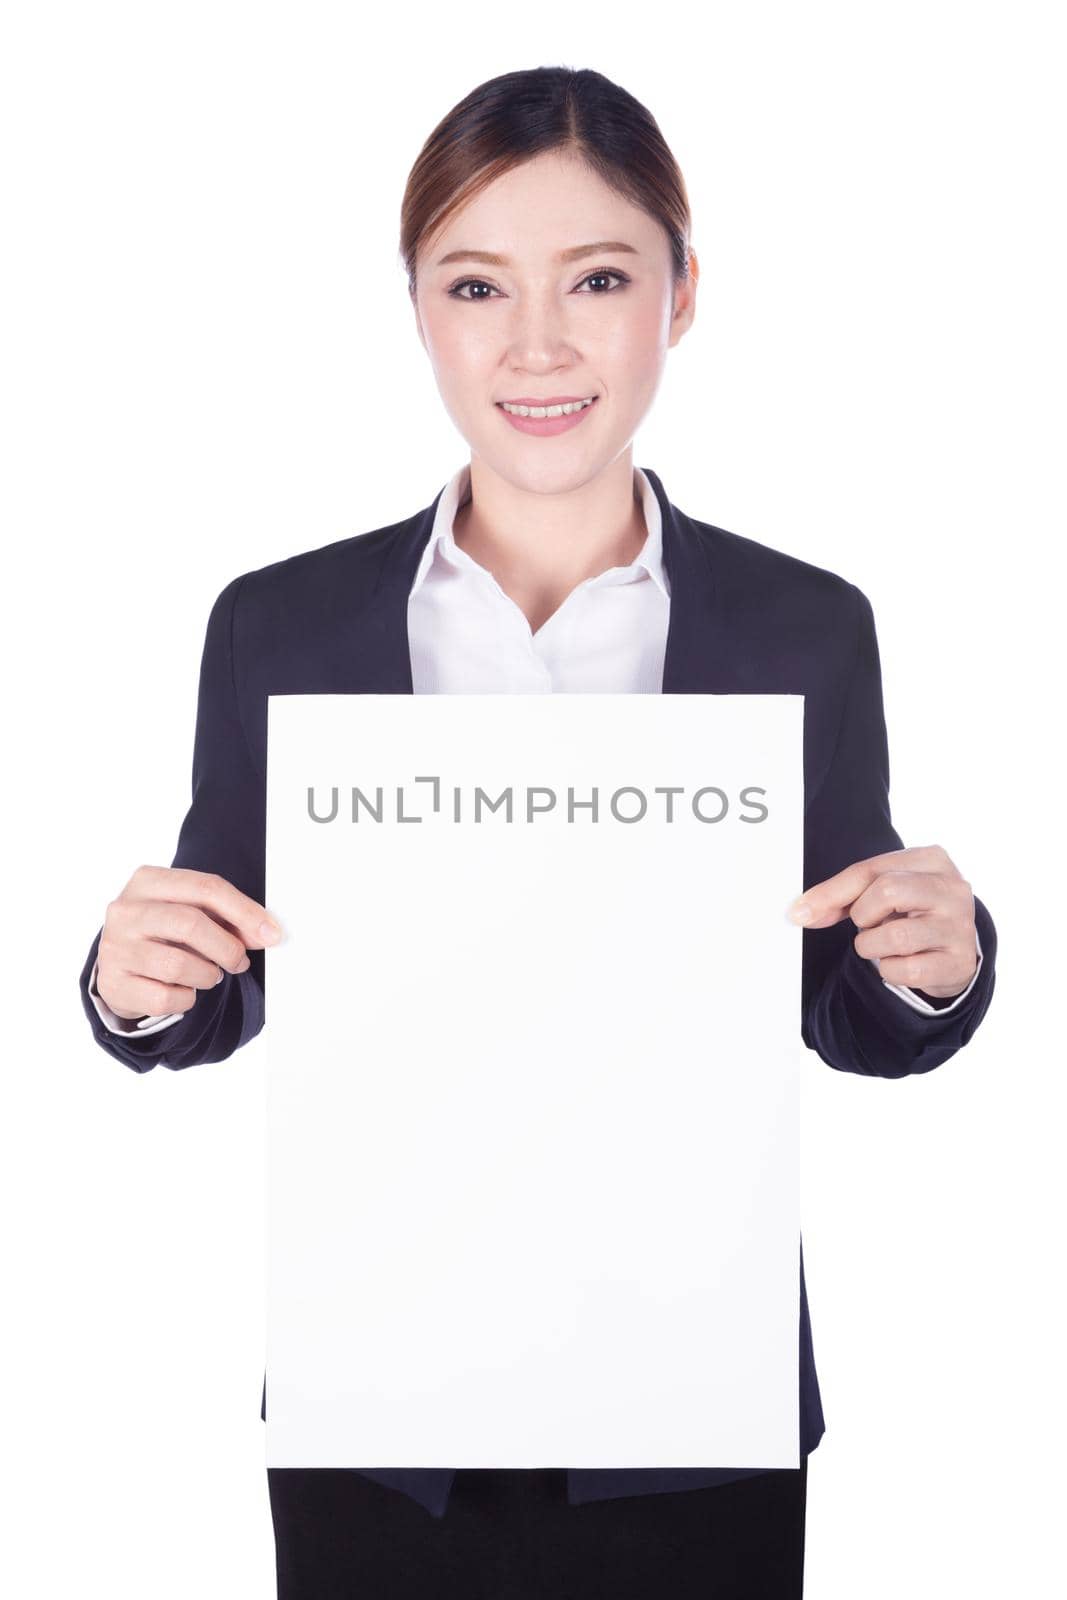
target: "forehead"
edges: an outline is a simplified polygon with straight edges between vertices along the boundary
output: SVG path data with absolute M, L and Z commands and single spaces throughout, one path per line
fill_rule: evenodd
M 486 253 L 518 263 L 519 259 L 552 265 L 576 258 L 579 248 L 593 242 L 628 244 L 635 254 L 655 251 L 660 230 L 657 221 L 612 188 L 586 164 L 574 158 L 545 153 L 501 175 L 454 212 L 443 228 L 427 241 L 425 253 L 431 266 L 457 251 Z

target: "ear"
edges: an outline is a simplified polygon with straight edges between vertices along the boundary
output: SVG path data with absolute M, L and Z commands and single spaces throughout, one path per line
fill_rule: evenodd
M 674 306 L 669 347 L 673 347 L 693 323 L 695 315 L 696 292 L 699 275 L 699 264 L 695 250 L 689 249 L 689 272 L 687 277 L 680 285 L 676 282 L 674 292 Z
M 419 314 L 416 294 L 409 284 L 409 295 L 415 315 L 416 326 L 419 339 L 424 349 L 426 349 L 426 342 Z

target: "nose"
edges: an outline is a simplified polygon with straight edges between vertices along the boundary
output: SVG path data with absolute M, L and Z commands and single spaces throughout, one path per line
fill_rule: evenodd
M 575 365 L 575 351 L 568 338 L 566 309 L 554 294 L 528 296 L 515 303 L 509 331 L 509 350 L 513 372 L 525 371 L 533 376 L 544 377 L 562 367 Z

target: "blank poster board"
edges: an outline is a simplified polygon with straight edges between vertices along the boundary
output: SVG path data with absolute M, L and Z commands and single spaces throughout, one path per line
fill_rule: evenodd
M 265 955 L 267 1066 L 267 1465 L 282 1467 L 795 1467 L 799 1465 L 799 1094 L 802 932 L 785 914 L 803 884 L 803 695 L 575 695 L 270 695 L 268 705 L 266 900 L 285 937 Z

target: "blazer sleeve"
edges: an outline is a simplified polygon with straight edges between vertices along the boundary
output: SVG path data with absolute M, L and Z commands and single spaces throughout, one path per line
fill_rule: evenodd
M 968 1042 L 988 1009 L 995 983 L 996 929 L 986 905 L 975 895 L 974 910 L 983 963 L 973 988 L 957 1008 L 928 1015 L 906 1005 L 885 985 L 873 963 L 858 954 L 853 943 L 859 930 L 848 917 L 829 929 L 803 930 L 802 1033 L 804 1043 L 835 1069 L 892 1079 L 933 1070 Z M 805 811 L 805 890 L 860 859 L 904 848 L 890 816 L 889 763 L 878 644 L 871 604 L 857 587 L 850 584 L 853 646 L 835 749 L 829 765 Z
M 265 777 L 255 762 L 239 710 L 234 667 L 234 622 L 244 576 L 232 580 L 216 599 L 209 614 L 201 660 L 190 801 L 171 866 L 217 873 L 262 904 L 264 891 Z M 173 1069 L 225 1060 L 258 1033 L 264 1024 L 264 951 L 251 949 L 249 969 L 239 974 L 224 973 L 222 983 L 198 993 L 195 1002 L 179 1021 L 151 1035 L 117 1034 L 108 1029 L 93 1005 L 88 990 L 103 928 L 94 936 L 79 979 L 82 1005 L 96 1042 L 109 1054 L 141 1074 L 160 1064 Z

